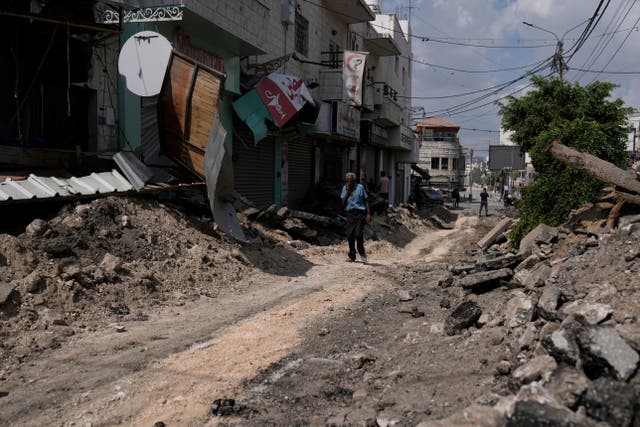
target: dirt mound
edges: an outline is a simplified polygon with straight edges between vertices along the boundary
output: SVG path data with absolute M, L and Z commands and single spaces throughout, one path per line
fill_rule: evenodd
M 0 235 L 0 280 L 8 294 L 0 306 L 0 333 L 2 337 L 0 356 L 24 359 L 57 345 L 73 334 L 91 331 L 122 319 L 146 320 L 153 307 L 164 305 L 179 305 L 190 299 L 216 296 L 221 288 L 231 288 L 247 270 L 246 259 L 236 247 L 210 232 L 211 227 L 192 218 L 186 213 L 153 201 L 123 198 L 104 198 L 87 204 L 69 205 L 50 221 L 35 220 L 18 236 Z

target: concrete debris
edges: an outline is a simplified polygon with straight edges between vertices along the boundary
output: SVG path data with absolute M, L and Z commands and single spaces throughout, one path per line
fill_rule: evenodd
M 640 357 L 636 351 L 623 340 L 615 329 L 611 327 L 604 327 L 591 326 L 582 328 L 578 331 L 577 336 L 578 343 L 580 347 L 584 372 L 591 378 L 596 378 L 604 375 L 611 376 L 624 381 L 628 380 L 636 371 Z
M 561 365 L 552 373 L 545 387 L 552 393 L 559 403 L 573 410 L 577 409 L 579 402 L 586 391 L 591 385 L 591 381 L 578 369 L 574 367 L 566 365 Z
M 552 355 L 559 361 L 571 364 L 572 365 L 576 364 L 579 359 L 579 349 L 573 332 L 568 329 L 563 328 L 555 331 L 550 335 L 543 337 L 541 342 L 548 352 Z
M 614 380 L 605 376 L 594 381 L 591 387 L 588 388 L 584 396 L 583 404 L 589 417 L 600 421 L 607 422 L 609 425 L 619 427 L 637 425 L 638 418 L 640 409 L 638 401 L 639 397 L 632 386 L 623 382 Z
M 47 230 L 49 230 L 49 226 L 47 222 L 41 219 L 36 219 L 26 226 L 25 232 L 28 236 L 32 236 L 38 237 L 44 235 Z
M 554 285 L 547 285 L 543 291 L 538 301 L 536 309 L 539 316 L 549 321 L 555 321 L 561 319 L 557 309 L 560 303 L 562 294 L 560 288 Z
M 487 286 L 499 284 L 500 280 L 505 280 L 511 278 L 513 275 L 513 270 L 506 268 L 484 272 L 472 273 L 458 280 L 458 285 L 467 290 L 479 291 L 486 290 Z
M 548 355 L 546 356 L 541 356 L 534 358 L 525 364 L 514 370 L 512 377 L 516 380 L 524 384 L 543 379 L 547 380 L 551 375 L 551 373 L 556 369 L 557 364 L 554 358 Z
M 547 244 L 553 242 L 558 236 L 558 228 L 549 226 L 545 224 L 540 224 L 535 228 L 531 231 L 521 240 L 519 249 L 520 253 L 524 253 L 535 245 L 538 244 Z
M 527 289 L 531 289 L 544 286 L 547 279 L 548 279 L 551 272 L 551 268 L 549 264 L 545 262 L 536 263 L 531 269 L 522 268 L 514 272 L 514 279 Z
M 592 325 L 596 325 L 607 319 L 612 315 L 613 311 L 610 305 L 598 303 L 588 303 L 582 300 L 578 300 L 564 306 L 563 305 L 562 312 L 566 315 L 570 315 L 579 316 L 585 323 Z
M 564 407 L 557 407 L 533 401 L 520 401 L 515 403 L 515 408 L 513 414 L 506 423 L 506 427 L 533 427 L 537 426 L 570 427 L 580 426 L 583 427 L 595 426 L 596 424 L 587 418 Z
M 445 333 L 448 335 L 454 335 L 464 329 L 475 324 L 483 312 L 476 302 L 472 301 L 465 301 L 456 308 L 447 319 L 445 323 Z
M 526 323 L 531 321 L 533 316 L 535 307 L 533 301 L 527 295 L 520 291 L 514 291 L 513 296 L 508 302 L 505 308 L 505 315 L 504 313 L 506 327 L 513 328 L 525 325 Z
M 486 249 L 494 243 L 498 237 L 499 237 L 514 223 L 513 218 L 505 217 L 496 224 L 492 230 L 488 233 L 478 242 L 478 246 L 483 249 Z

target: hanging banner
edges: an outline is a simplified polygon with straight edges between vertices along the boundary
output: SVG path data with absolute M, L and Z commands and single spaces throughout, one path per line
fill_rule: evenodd
M 352 106 L 362 106 L 362 87 L 365 64 L 368 53 L 363 52 L 345 51 L 344 53 L 343 76 L 343 80 L 345 88 L 343 100 Z
M 303 106 L 307 102 L 316 105 L 309 91 L 301 79 L 291 76 L 282 74 L 272 73 L 265 77 L 256 85 L 256 89 L 259 95 L 278 127 L 283 127 Z

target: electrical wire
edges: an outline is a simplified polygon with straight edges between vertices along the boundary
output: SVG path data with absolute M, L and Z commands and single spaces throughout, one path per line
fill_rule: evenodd
M 471 47 L 476 47 L 492 49 L 532 49 L 546 47 L 550 46 L 550 44 L 542 44 L 526 46 L 516 45 L 500 45 L 480 44 L 456 42 L 437 38 L 430 37 L 425 35 L 405 34 L 404 31 L 369 22 L 369 25 L 388 31 L 389 31 L 413 38 L 425 42 L 431 42 L 452 45 Z M 335 14 L 343 16 L 357 21 L 359 18 L 352 16 L 310 0 L 304 0 L 305 2 L 315 6 L 329 11 Z
M 584 62 L 581 68 L 587 69 L 591 68 L 600 57 L 613 38 L 615 33 L 612 33 L 606 42 L 604 38 L 600 39 L 588 57 Z M 616 10 L 606 29 L 608 29 L 612 27 L 617 20 L 616 31 L 622 25 L 633 5 L 632 3 L 620 21 L 618 17 L 624 9 L 622 1 Z M 584 72 L 575 77 L 578 82 L 584 75 Z M 628 5 L 632 0 L 627 0 Z
M 602 69 L 592 80 L 592 82 L 596 80 L 608 66 L 612 61 L 614 58 L 622 48 L 630 36 L 632 31 L 630 31 L 624 39 L 616 50 L 609 59 L 608 61 Z M 635 26 L 639 21 L 640 23 L 640 18 L 639 16 L 634 25 Z

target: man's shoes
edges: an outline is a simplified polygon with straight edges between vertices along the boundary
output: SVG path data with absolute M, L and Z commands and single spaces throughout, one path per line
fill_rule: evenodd
M 364 255 L 359 256 L 361 257 L 362 262 L 366 263 L 367 261 L 367 257 L 368 256 Z
M 346 261 L 346 262 L 350 262 L 351 263 L 355 262 L 355 256 L 354 258 L 348 257 Z

